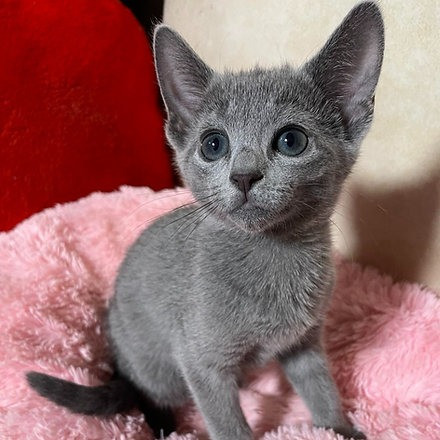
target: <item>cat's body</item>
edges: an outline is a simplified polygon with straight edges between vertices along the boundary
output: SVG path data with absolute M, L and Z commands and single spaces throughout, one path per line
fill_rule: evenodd
M 150 379 L 149 392 L 167 382 L 154 376 L 163 374 L 168 375 L 171 367 L 180 372 L 179 362 L 188 356 L 193 357 L 191 363 L 203 369 L 207 363 L 217 364 L 219 369 L 241 370 L 254 364 L 261 365 L 295 346 L 311 328 L 320 324 L 323 308 L 332 284 L 332 266 L 329 260 L 329 239 L 327 230 L 304 242 L 280 240 L 252 235 L 244 237 L 212 219 L 205 221 L 186 239 L 187 233 L 176 234 L 181 224 L 177 221 L 169 223 L 186 215 L 195 208 L 186 208 L 164 217 L 144 232 L 130 251 L 121 269 L 117 284 L 117 292 L 110 310 L 111 337 L 118 354 L 119 369 L 129 373 L 134 382 Z M 179 392 L 174 396 L 174 385 L 170 391 L 158 392 L 161 401 L 173 404 L 188 394 Z M 168 246 L 172 238 L 174 246 Z M 157 349 L 149 349 L 157 344 Z
M 379 11 L 373 3 L 364 3 L 353 10 L 320 53 L 299 70 L 286 67 L 271 70 L 255 69 L 248 72 L 219 74 L 208 68 L 176 33 L 162 25 L 155 33 L 155 58 L 159 81 L 168 112 L 167 136 L 176 151 L 176 162 L 198 203 L 167 214 L 148 228 L 130 249 L 119 271 L 115 294 L 109 310 L 109 334 L 118 371 L 156 405 L 175 408 L 193 398 L 202 413 L 212 440 L 251 440 L 252 434 L 239 406 L 238 386 L 247 369 L 276 358 L 280 361 L 288 378 L 309 407 L 316 425 L 331 428 L 347 436 L 365 437 L 350 425 L 342 412 L 338 392 L 329 371 L 320 341 L 320 328 L 333 283 L 333 267 L 331 260 L 330 218 L 343 182 L 355 161 L 360 143 L 371 122 L 374 92 L 381 66 L 383 46 L 383 26 Z M 47 376 L 31 373 L 28 380 L 42 395 L 77 412 L 106 414 L 124 409 L 134 402 L 121 398 L 121 385 L 96 389 L 76 386 Z
M 118 369 L 128 375 L 129 379 L 156 401 L 172 406 L 183 405 L 191 395 L 184 379 L 185 374 L 192 374 L 206 381 L 206 370 L 222 371 L 237 385 L 248 368 L 263 364 L 290 351 L 304 342 L 310 343 L 310 331 L 320 325 L 324 305 L 332 285 L 332 267 L 329 256 L 330 244 L 328 227 L 302 240 L 297 237 L 262 236 L 241 233 L 212 218 L 203 222 L 188 236 L 192 227 L 182 228 L 182 223 L 198 208 L 183 208 L 163 217 L 144 232 L 128 253 L 119 275 L 109 317 L 112 343 L 115 349 Z M 231 392 L 219 379 L 214 377 L 215 393 L 218 397 Z M 225 423 L 232 423 L 231 416 L 225 416 Z

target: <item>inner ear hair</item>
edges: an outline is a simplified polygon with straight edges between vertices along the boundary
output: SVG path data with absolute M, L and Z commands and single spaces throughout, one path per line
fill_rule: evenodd
M 381 69 L 384 47 L 384 26 L 380 10 L 375 2 L 364 2 L 353 8 L 329 39 L 321 51 L 305 65 L 305 69 L 328 100 L 332 101 L 339 107 L 343 121 L 350 135 L 355 137 L 364 131 L 363 127 L 371 120 L 375 90 Z
M 212 71 L 183 39 L 179 34 L 167 26 L 163 25 L 159 25 L 155 30 L 154 37 L 154 52 L 156 71 L 162 96 L 169 116 L 172 116 L 184 122 L 189 122 L 199 107 L 203 98 L 212 75 Z

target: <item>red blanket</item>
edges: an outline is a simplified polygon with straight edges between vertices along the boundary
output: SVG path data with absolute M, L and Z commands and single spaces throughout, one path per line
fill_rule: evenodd
M 172 186 L 172 172 L 163 137 L 162 121 L 150 47 L 142 29 L 130 12 L 117 0 L 1 0 L 0 5 L 0 230 L 8 229 L 31 214 L 56 203 L 73 200 L 97 190 L 110 191 L 122 184 L 145 185 L 158 189 Z

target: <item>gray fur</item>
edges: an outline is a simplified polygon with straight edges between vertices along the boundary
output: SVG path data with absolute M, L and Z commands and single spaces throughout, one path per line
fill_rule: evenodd
M 237 390 L 241 376 L 248 367 L 279 358 L 288 377 L 310 408 L 315 425 L 332 428 L 345 435 L 363 438 L 361 433 L 352 428 L 342 412 L 337 391 L 320 345 L 319 331 L 333 282 L 329 220 L 342 185 L 356 159 L 361 141 L 372 120 L 374 90 L 379 76 L 383 50 L 383 22 L 375 3 L 363 3 L 352 11 L 319 54 L 297 71 L 290 67 L 222 74 L 211 71 L 175 32 L 165 26 L 159 26 L 155 33 L 155 55 L 158 78 L 168 113 L 167 136 L 176 153 L 176 162 L 186 183 L 199 202 L 195 207 L 186 207 L 165 216 L 148 228 L 130 250 L 120 270 L 110 314 L 110 327 L 119 367 L 146 393 L 162 405 L 181 406 L 192 396 L 203 415 L 213 440 L 249 440 L 252 435 L 240 409 Z M 309 144 L 305 152 L 297 157 L 284 157 L 272 149 L 272 139 L 277 130 L 290 124 L 302 126 L 308 134 Z M 208 129 L 219 130 L 228 136 L 231 149 L 227 156 L 215 162 L 207 162 L 200 153 L 201 136 Z M 264 177 L 253 185 L 249 192 L 252 203 L 243 205 L 243 195 L 229 179 L 233 174 L 260 172 Z
M 210 69 L 175 32 L 165 26 L 156 27 L 154 45 L 157 74 L 168 113 L 167 136 L 175 152 L 176 162 L 185 182 L 198 201 L 195 205 L 181 208 L 161 218 L 144 231 L 129 251 L 120 269 L 109 313 L 109 330 L 118 370 L 156 403 L 165 407 L 178 407 L 193 398 L 202 413 L 212 440 L 251 440 L 252 434 L 239 407 L 238 388 L 241 378 L 248 368 L 278 358 L 287 376 L 310 409 L 316 425 L 331 428 L 348 437 L 364 438 L 363 434 L 352 427 L 342 412 L 337 389 L 330 374 L 320 342 L 320 329 L 333 283 L 333 268 L 331 257 L 330 218 L 342 185 L 357 157 L 360 144 L 372 121 L 374 92 L 381 68 L 384 36 L 380 11 L 373 2 L 365 2 L 354 8 L 318 55 L 297 70 L 287 66 L 267 70 L 258 68 L 238 73 L 217 73 Z M 295 157 L 284 156 L 273 148 L 274 134 L 289 123 L 302 127 L 309 139 L 307 150 Z M 210 128 L 222 132 L 229 139 L 230 150 L 226 156 L 210 163 L 200 153 L 201 137 Z M 245 194 L 231 180 L 231 175 L 263 175 Z

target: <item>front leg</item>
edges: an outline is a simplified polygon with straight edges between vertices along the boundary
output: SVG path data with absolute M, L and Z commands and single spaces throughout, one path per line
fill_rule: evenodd
M 330 428 L 336 432 L 348 438 L 361 439 L 366 439 L 365 435 L 351 426 L 351 425 L 343 413 L 340 401 L 340 397 L 335 383 L 330 373 L 325 355 L 318 341 L 313 342 L 307 342 L 283 354 L 280 359 L 284 370 L 288 378 L 311 412 L 314 425 L 321 427 Z
M 212 365 L 208 365 L 203 362 L 203 358 L 197 357 L 192 360 L 184 358 L 182 367 L 185 379 L 198 408 L 202 414 L 208 430 L 211 440 L 249 440 L 253 439 L 252 431 L 246 421 L 240 406 L 239 401 L 238 389 L 236 376 L 230 371 L 223 370 Z

